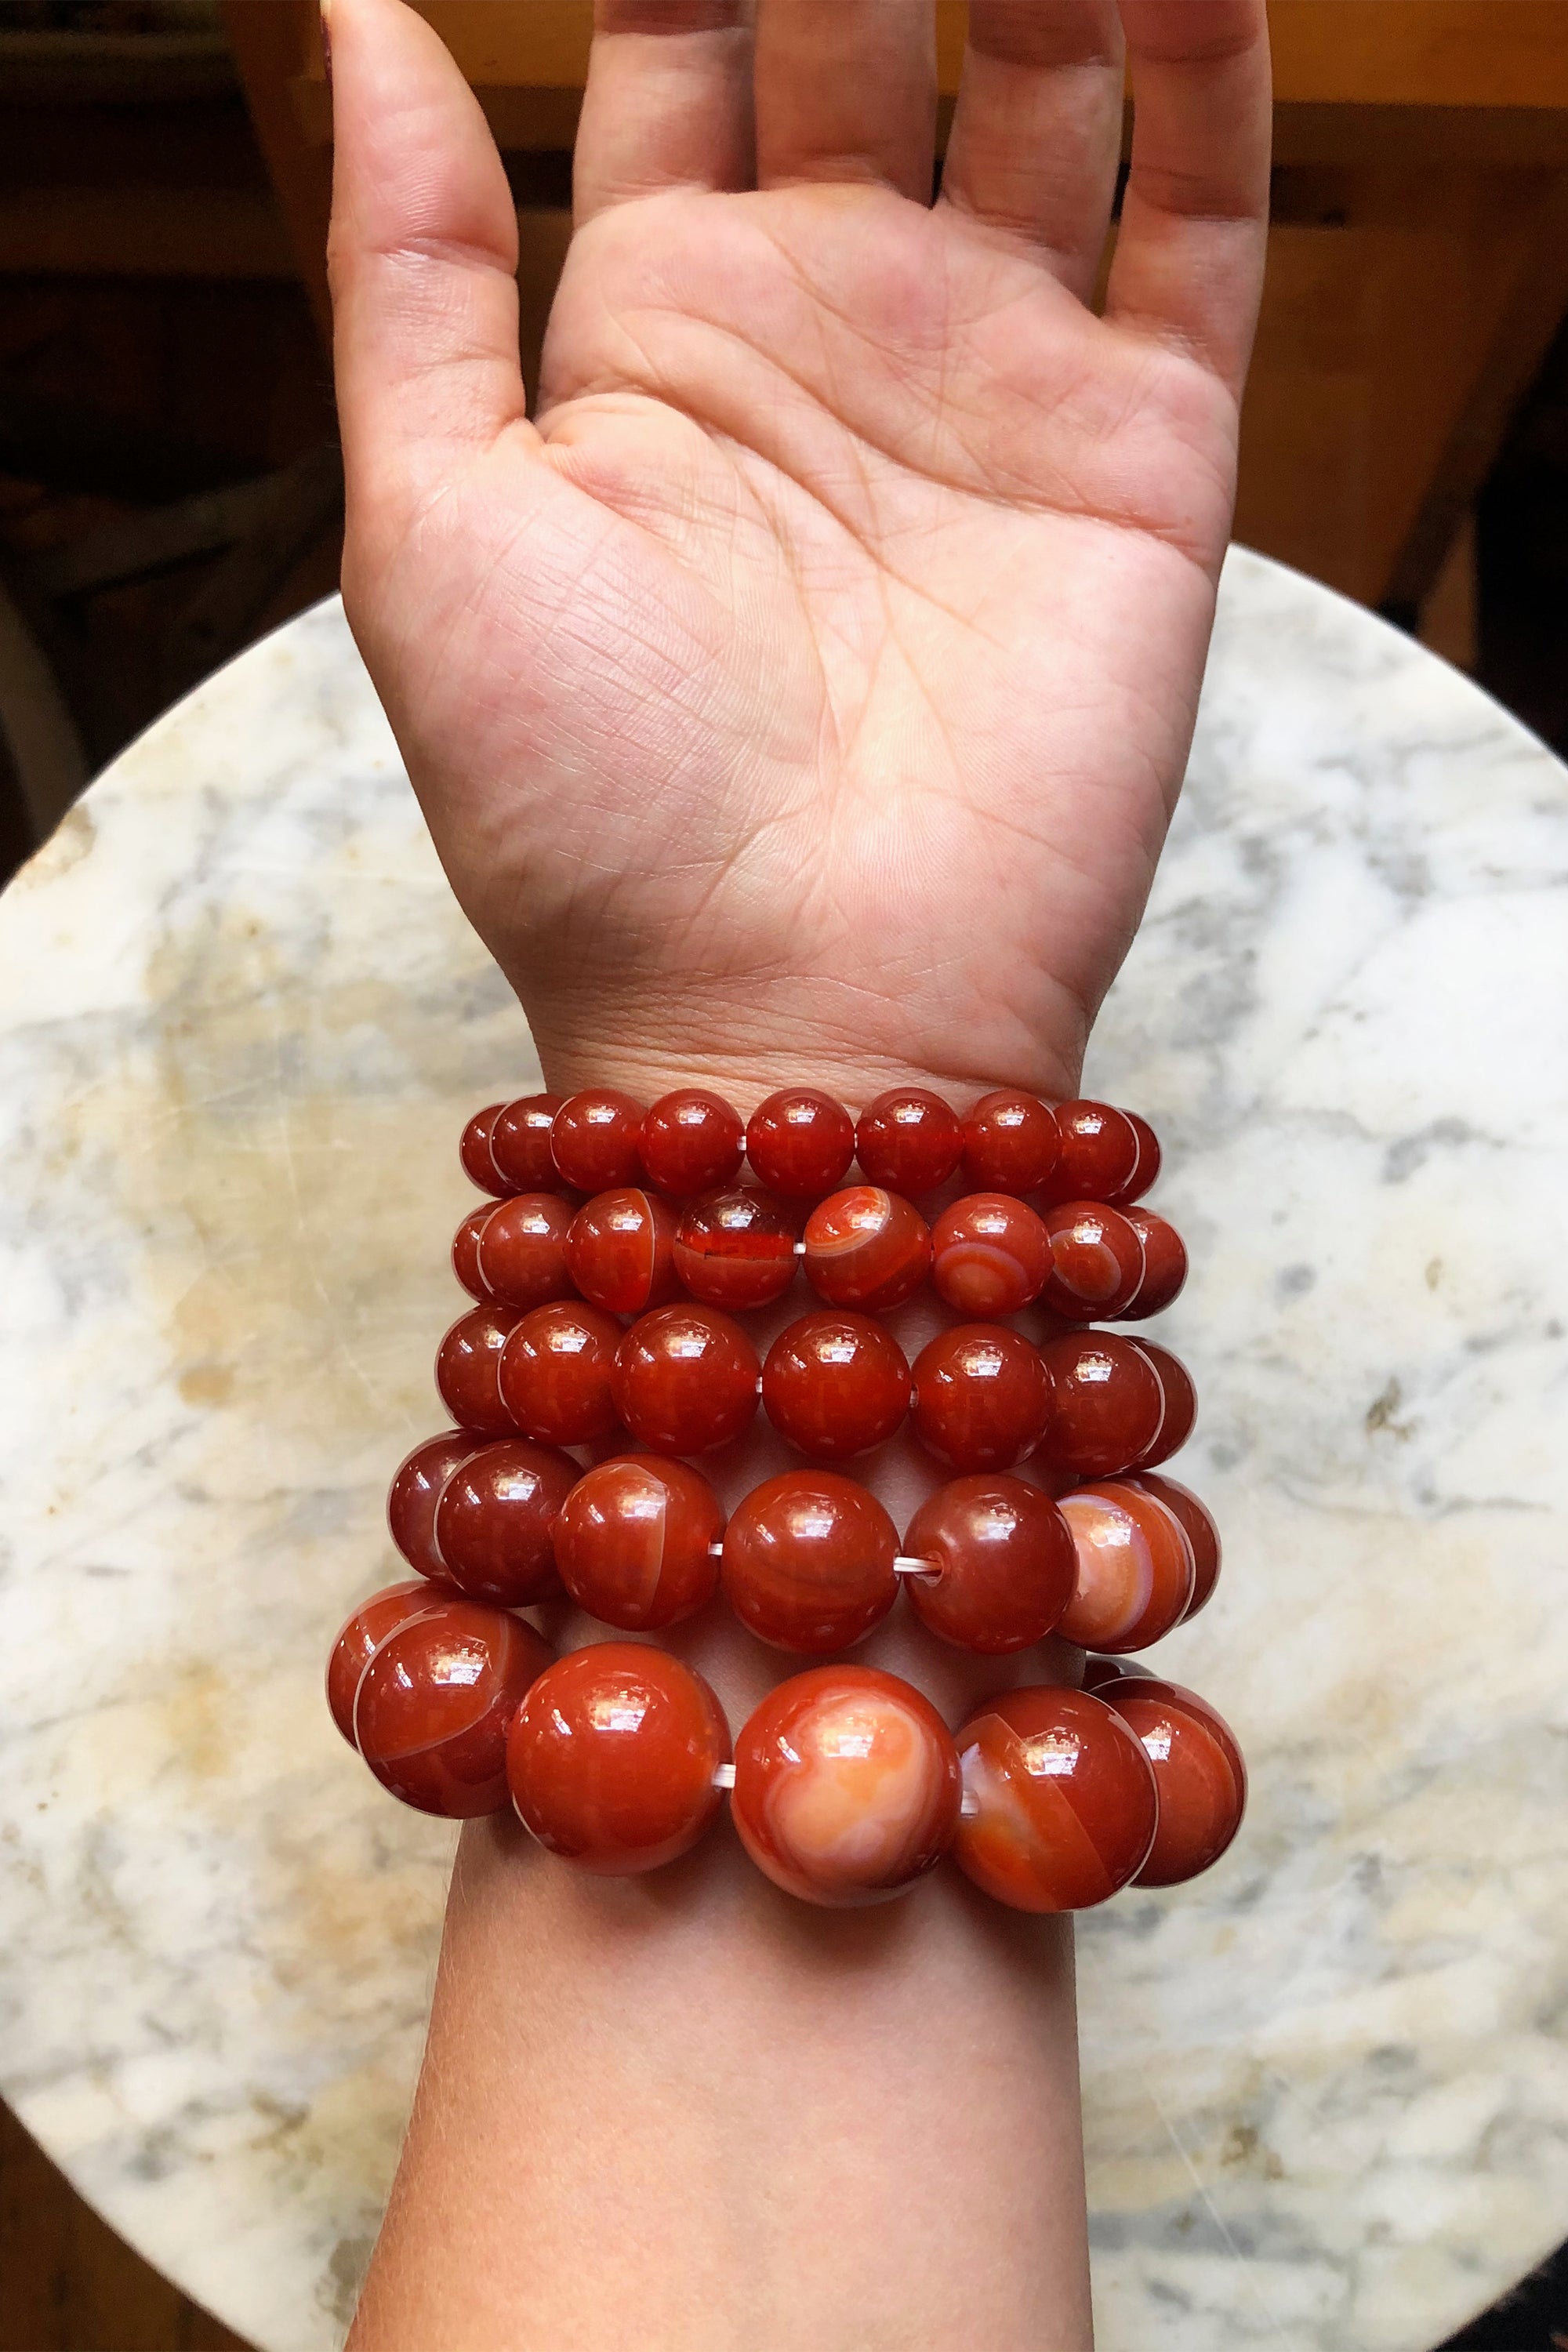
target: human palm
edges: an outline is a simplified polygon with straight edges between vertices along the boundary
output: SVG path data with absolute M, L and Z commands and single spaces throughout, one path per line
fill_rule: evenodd
M 550 323 L 536 425 L 527 422 L 517 366 L 510 199 L 488 133 L 437 42 L 394 0 L 335 0 L 340 174 L 334 257 L 350 502 L 348 605 L 459 898 L 521 993 L 552 1070 L 836 1069 L 860 1078 L 912 1068 L 977 1086 L 1004 1076 L 1069 1091 L 1089 1021 L 1137 924 L 1186 754 L 1233 495 L 1238 394 L 1256 291 L 1259 191 L 1256 0 L 1124 0 L 1122 14 L 1151 96 L 1105 317 L 1088 308 L 1114 177 L 1121 69 L 1110 0 L 1061 0 L 1055 12 L 979 0 L 942 199 L 931 206 L 924 0 L 838 0 L 860 29 L 861 101 L 787 35 L 816 0 L 764 0 L 754 58 L 719 0 L 611 0 L 603 16 L 578 163 L 583 214 Z M 809 151 L 813 74 L 825 109 L 858 108 L 857 142 L 814 171 L 778 170 L 780 137 Z M 678 49 L 694 80 L 672 130 L 657 71 Z M 1229 81 L 1237 121 L 1221 140 L 1191 88 Z M 734 91 L 754 78 L 762 187 Z M 1024 116 L 1047 151 L 1015 152 Z

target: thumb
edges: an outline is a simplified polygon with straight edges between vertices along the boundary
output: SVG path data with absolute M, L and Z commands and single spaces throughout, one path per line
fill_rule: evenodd
M 333 300 L 337 390 L 351 517 L 373 523 L 379 513 L 395 527 L 459 465 L 527 416 L 519 351 L 516 217 L 503 168 L 479 107 L 438 36 L 404 0 L 329 0 L 335 148 L 329 268 Z

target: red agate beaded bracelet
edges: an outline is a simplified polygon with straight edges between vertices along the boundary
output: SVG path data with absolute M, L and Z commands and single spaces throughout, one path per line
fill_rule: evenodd
M 395 1474 L 387 1506 L 392 1539 L 418 1577 L 375 1594 L 341 1629 L 328 1671 L 336 1723 L 387 1788 L 420 1809 L 460 1819 L 512 1805 L 542 1844 L 602 1874 L 653 1869 L 695 1844 L 725 1799 L 747 1853 L 789 1893 L 828 1906 L 872 1902 L 909 1888 L 950 1853 L 978 1885 L 1026 1910 L 1076 1909 L 1128 1884 L 1174 1885 L 1218 1858 L 1239 1824 L 1247 1781 L 1235 1738 L 1205 1701 L 1124 1662 L 1205 1605 L 1219 1573 L 1218 1533 L 1197 1497 L 1156 1471 L 1190 1433 L 1196 1402 L 1186 1370 L 1162 1346 L 1081 1325 L 1154 1313 L 1182 1287 L 1186 1253 L 1168 1223 L 1136 1205 L 1160 1166 L 1154 1134 L 1134 1113 L 994 1089 L 963 1117 L 925 1089 L 892 1089 L 854 1120 L 833 1097 L 804 1087 L 772 1095 L 749 1120 L 707 1088 L 679 1089 L 647 1109 L 614 1088 L 491 1105 L 464 1129 L 462 1165 L 490 1196 L 458 1229 L 453 1269 L 477 1303 L 441 1340 L 437 1384 L 458 1426 L 417 1446 Z M 911 1685 L 840 1656 L 900 1603 L 940 1640 L 980 1654 L 1014 1654 L 1053 1634 L 1091 1651 L 1083 1690 L 1052 1684 L 1003 1692 L 953 1735 Z M 619 1635 L 645 1636 L 696 1615 L 720 1593 L 758 1640 L 819 1663 L 779 1684 L 731 1744 L 723 1709 L 699 1675 L 641 1640 L 605 1640 L 556 1659 L 521 1610 L 563 1596 Z M 839 1465 L 889 1441 L 903 1425 L 949 1474 L 899 1531 L 881 1501 Z M 743 1435 L 758 1408 L 806 1463 L 762 1480 L 726 1514 L 712 1483 L 691 1461 Z M 910 1359 L 881 1321 L 929 1284 L 951 1320 Z M 780 1302 L 801 1270 L 819 1303 L 758 1348 L 742 1318 Z M 1000 1318 L 1037 1314 L 1032 1333 Z

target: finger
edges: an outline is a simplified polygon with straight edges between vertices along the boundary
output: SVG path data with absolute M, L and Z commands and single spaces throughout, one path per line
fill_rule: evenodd
M 478 103 L 437 36 L 401 0 L 333 0 L 331 18 L 335 141 L 333 209 L 328 257 L 333 298 L 337 389 L 351 518 L 405 490 L 415 496 L 527 415 L 519 354 L 516 216 L 503 169 Z
M 595 34 L 574 157 L 574 209 L 579 225 L 607 206 L 679 186 L 736 191 L 752 183 L 752 48 L 749 0 L 595 0 Z
M 1121 23 L 1114 0 L 972 0 L 960 92 L 942 175 L 942 200 L 979 221 L 1029 243 L 1080 298 L 1092 291 L 1110 223 L 1121 149 L 1124 76 Z
M 806 182 L 884 184 L 926 205 L 932 194 L 936 108 L 935 18 L 931 0 L 758 0 L 754 77 L 759 187 Z
M 1266 0 L 1121 0 L 1131 72 L 1134 120 L 1131 168 L 1107 299 L 1107 316 L 1194 352 L 1239 393 L 1254 331 L 1264 267 L 1271 138 L 1271 100 Z

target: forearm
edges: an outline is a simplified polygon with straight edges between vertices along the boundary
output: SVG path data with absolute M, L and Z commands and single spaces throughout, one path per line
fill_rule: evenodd
M 1079 2352 L 1090 2342 L 1070 1924 L 1004 1911 L 947 1866 L 902 1900 L 856 1912 L 816 1910 L 779 1893 L 752 1864 L 723 1824 L 687 1860 L 641 1878 L 595 1879 L 543 1854 L 509 1815 L 466 1830 L 455 1874 L 427 2051 L 408 2140 L 352 2342 L 352 2352 L 446 2352 L 446 2347 L 680 2347 L 680 2352 L 848 2352 L 981 2344 L 1026 2352 Z M 987 1690 L 1071 1674 L 1054 1645 L 990 1661 L 948 1648 L 900 1610 L 855 1654 L 916 1682 L 954 1725 Z M 736 1730 L 765 1691 L 797 1664 L 753 1641 L 721 1606 L 660 1638 L 710 1679 Z M 550 1071 L 558 1085 L 595 1076 L 654 1093 L 680 1076 L 724 1083 L 709 1065 L 680 1070 L 660 1066 Z M 604 1637 L 604 1628 L 565 1611 L 546 1630 L 564 1648 Z M 879 1455 L 875 1484 L 895 1510 L 913 1468 Z M 850 1075 L 837 1079 L 853 1101 L 885 1080 Z M 729 1484 L 768 1475 L 740 1461 Z

